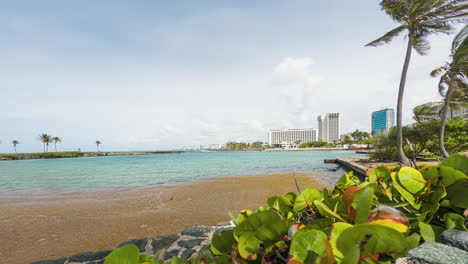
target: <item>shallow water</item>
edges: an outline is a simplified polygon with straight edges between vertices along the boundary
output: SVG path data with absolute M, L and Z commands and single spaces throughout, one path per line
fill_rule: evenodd
M 0 191 L 27 190 L 65 190 L 91 188 L 141 186 L 182 182 L 198 179 L 237 175 L 244 175 L 285 172 L 311 172 L 319 174 L 319 181 L 326 184 L 334 184 L 343 171 L 332 172 L 328 170 L 337 166 L 333 164 L 324 164 L 322 160 L 340 157 L 357 157 L 364 156 L 353 151 L 288 151 L 272 152 L 264 151 L 204 152 L 190 151 L 182 154 L 149 155 L 133 156 L 117 156 L 59 159 L 7 161 L 0 162 Z

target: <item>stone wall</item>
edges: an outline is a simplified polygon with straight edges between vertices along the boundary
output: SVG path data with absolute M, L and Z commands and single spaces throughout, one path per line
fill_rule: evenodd
M 163 253 L 160 256 L 160 260 L 166 261 L 176 256 L 186 259 L 196 255 L 202 251 L 209 250 L 210 241 L 214 234 L 227 230 L 234 229 L 234 224 L 230 221 L 216 224 L 215 226 L 194 226 L 187 229 L 178 234 L 163 236 L 159 236 L 151 238 L 136 239 L 125 242 L 117 246 L 117 248 L 127 244 L 135 244 L 140 250 L 140 252 L 152 255 L 163 249 L 164 249 Z M 111 249 L 106 251 L 79 253 L 75 255 L 54 260 L 37 261 L 32 264 L 103 264 L 106 256 L 111 253 Z

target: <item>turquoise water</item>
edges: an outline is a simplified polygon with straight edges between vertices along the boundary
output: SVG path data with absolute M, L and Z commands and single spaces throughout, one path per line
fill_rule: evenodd
M 38 160 L 4 161 L 0 162 L 0 191 L 23 190 L 61 190 L 91 188 L 141 186 L 160 184 L 167 184 L 188 181 L 196 179 L 217 177 L 233 175 L 244 175 L 283 172 L 311 172 L 319 174 L 319 180 L 324 183 L 333 184 L 344 171 L 330 172 L 329 168 L 336 168 L 336 164 L 324 164 L 322 160 L 340 157 L 358 157 L 363 156 L 352 151 L 292 151 L 270 152 L 266 151 L 218 152 L 197 152 L 193 151 L 180 154 L 148 155 L 136 156 L 118 156 Z

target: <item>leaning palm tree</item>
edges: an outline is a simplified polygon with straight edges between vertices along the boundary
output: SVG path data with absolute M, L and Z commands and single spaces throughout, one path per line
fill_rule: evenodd
M 438 87 L 440 95 L 444 96 L 444 103 L 442 109 L 440 130 L 439 133 L 439 148 L 442 154 L 445 158 L 449 155 L 445 148 L 444 142 L 445 136 L 445 128 L 447 113 L 450 107 L 451 114 L 451 118 L 453 121 L 453 109 L 458 107 L 459 103 L 464 103 L 462 98 L 466 98 L 468 87 L 467 81 L 468 69 L 468 24 L 459 32 L 452 42 L 451 55 L 452 60 L 450 63 L 446 62 L 445 65 L 438 67 L 431 72 L 431 76 L 435 77 L 441 75 Z
M 52 141 L 52 137 L 49 135 L 45 134 L 41 134 L 40 136 L 39 134 L 39 140 L 43 143 L 44 147 L 44 152 L 47 152 L 48 150 L 49 143 L 53 142 Z
M 96 143 L 97 147 L 97 151 L 100 152 L 99 147 L 100 144 L 103 144 L 99 141 L 94 142 Z
M 21 143 L 17 140 L 13 140 L 12 139 L 11 144 L 13 144 L 15 153 L 17 153 L 16 148 L 17 145 Z
M 62 142 L 62 139 L 56 136 L 51 139 L 54 143 L 55 152 L 57 152 L 56 144 L 59 142 Z
M 399 161 L 404 164 L 410 164 L 409 160 L 406 156 L 403 150 L 402 119 L 402 108 L 406 78 L 412 51 L 413 49 L 421 55 L 425 55 L 429 49 L 429 43 L 427 38 L 430 34 L 437 33 L 449 33 L 453 30 L 455 22 L 463 22 L 468 8 L 465 0 L 382 0 L 380 3 L 381 8 L 395 21 L 399 23 L 400 25 L 379 38 L 367 44 L 366 46 L 379 46 L 388 43 L 401 33 L 406 31 L 407 43 L 406 55 L 400 80 L 397 104 L 397 149 Z
M 422 105 L 416 106 L 413 110 L 413 119 L 418 123 L 420 123 L 425 120 L 435 120 L 437 119 L 433 117 L 439 115 L 438 111 L 436 111 L 434 105 L 424 104 Z M 441 104 L 437 103 L 437 107 Z

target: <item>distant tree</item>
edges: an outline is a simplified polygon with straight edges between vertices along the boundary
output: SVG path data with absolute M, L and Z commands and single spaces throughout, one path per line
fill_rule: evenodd
M 44 152 L 48 152 L 48 147 L 50 142 L 51 144 L 52 140 L 52 137 L 49 135 L 45 134 L 41 134 L 40 136 L 39 134 L 39 140 L 43 143 L 44 147 Z
M 451 114 L 451 121 L 453 121 L 453 112 L 454 108 L 458 108 L 457 99 L 459 101 L 463 99 L 467 93 L 468 87 L 467 83 L 468 65 L 468 24 L 457 34 L 452 43 L 451 52 L 450 56 L 453 61 L 435 69 L 431 72 L 431 76 L 435 77 L 441 75 L 438 88 L 441 95 L 445 97 L 441 115 L 441 123 L 439 135 L 439 146 L 441 153 L 445 158 L 449 156 L 448 152 L 446 151 L 444 143 L 446 119 L 448 109 L 450 108 Z
M 97 147 L 97 151 L 100 152 L 99 147 L 100 144 L 103 144 L 99 141 L 94 142 L 96 143 Z
M 62 139 L 56 136 L 52 138 L 52 140 L 54 143 L 55 152 L 57 152 L 56 144 L 63 141 L 62 140 Z
M 252 142 L 251 144 L 251 148 L 255 149 L 259 149 L 262 148 L 263 142 L 259 141 L 255 141 L 257 142 Z
M 17 145 L 21 143 L 17 140 L 13 140 L 12 139 L 11 144 L 13 144 L 15 153 L 17 153 L 16 148 Z
M 396 123 L 397 134 L 396 141 L 398 158 L 400 162 L 406 165 L 411 163 L 405 154 L 403 148 L 403 140 L 402 121 L 404 89 L 412 51 L 414 48 L 420 55 L 425 55 L 429 48 L 428 35 L 435 33 L 449 33 L 454 28 L 453 24 L 456 22 L 463 22 L 468 7 L 464 0 L 441 0 L 437 1 L 411 0 L 382 0 L 380 3 L 381 8 L 395 21 L 400 25 L 382 36 L 366 45 L 367 46 L 379 46 L 388 43 L 401 33 L 406 31 L 407 35 L 407 46 L 405 59 L 400 80 L 397 104 L 397 125 Z
M 424 120 L 422 119 L 431 120 L 436 120 L 430 116 L 432 116 L 440 114 L 436 111 L 430 106 L 425 104 L 426 105 L 420 105 L 413 108 L 413 119 L 418 123 L 420 123 Z

